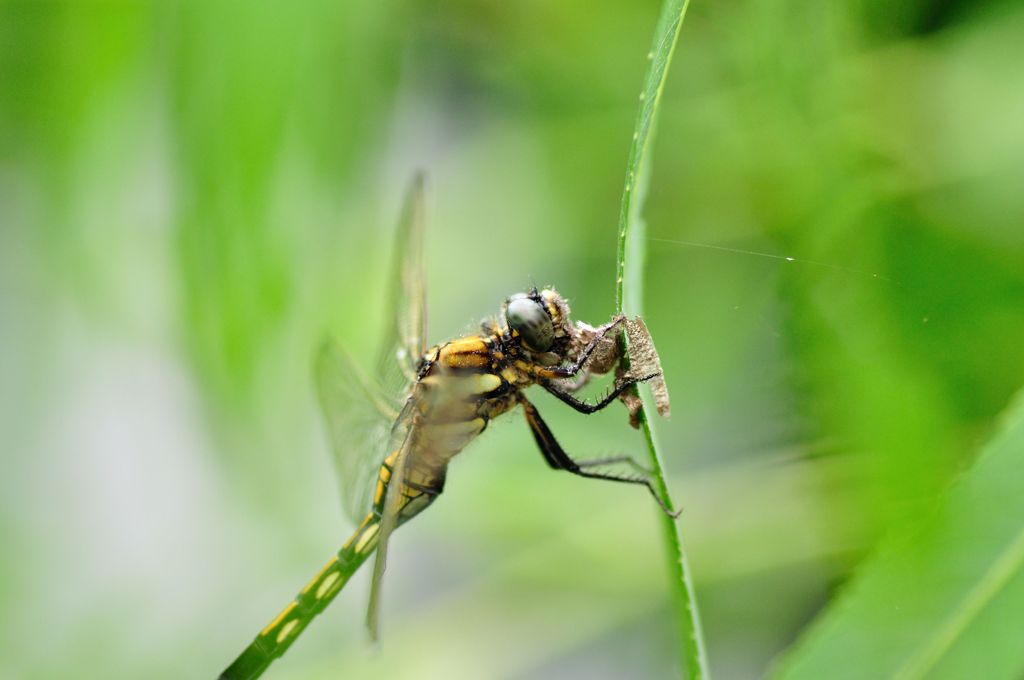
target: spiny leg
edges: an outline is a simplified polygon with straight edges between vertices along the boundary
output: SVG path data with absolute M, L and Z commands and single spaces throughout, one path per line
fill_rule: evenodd
M 556 378 L 565 378 L 574 376 L 578 373 L 607 334 L 615 329 L 626 320 L 625 316 L 621 314 L 615 317 L 609 322 L 596 329 L 597 332 L 580 354 L 574 363 L 564 366 L 556 367 L 544 370 L 542 374 L 547 377 Z
M 533 405 L 520 395 L 520 401 L 532 433 L 545 459 L 553 469 L 564 470 L 582 477 L 642 485 L 646 487 L 664 512 L 672 518 L 677 518 L 682 511 L 673 511 L 661 498 L 652 484 L 648 475 L 632 477 L 601 472 L 594 472 L 584 468 L 602 464 L 601 462 L 591 461 L 577 462 L 564 451 Z M 604 464 L 612 461 L 605 459 Z
M 618 455 L 600 458 L 574 461 L 578 467 L 585 469 L 588 468 L 624 463 L 628 465 L 642 475 L 647 476 L 652 475 L 651 470 L 643 466 L 634 460 L 631 456 L 623 454 L 624 455 Z
M 564 378 L 560 380 L 558 384 L 560 388 L 567 392 L 574 393 L 579 391 L 589 384 L 593 374 L 588 370 L 581 370 L 577 375 L 572 378 Z
M 609 405 L 624 392 L 636 384 L 657 377 L 661 373 L 655 373 L 639 378 L 631 378 L 624 381 L 595 404 L 590 404 L 564 391 L 551 382 L 545 381 L 540 383 L 545 390 L 580 413 L 591 414 L 601 410 Z

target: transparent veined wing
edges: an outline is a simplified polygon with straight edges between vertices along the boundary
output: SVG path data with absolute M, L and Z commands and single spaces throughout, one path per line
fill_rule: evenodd
M 425 179 L 423 173 L 416 173 L 406 193 L 401 217 L 394 237 L 395 241 L 389 293 L 385 309 L 393 314 L 388 318 L 378 362 L 378 374 L 385 391 L 395 396 L 396 402 L 404 406 L 391 431 L 388 452 L 396 453 L 383 507 L 366 621 L 372 639 L 377 640 L 381 583 L 386 564 L 389 539 L 399 520 L 398 514 L 401 510 L 406 468 L 416 429 L 415 381 L 419 361 L 426 351 L 426 335 L 427 313 L 424 271 Z
M 371 506 L 372 494 L 381 461 L 387 453 L 391 430 L 398 415 L 390 397 L 366 375 L 349 354 L 333 341 L 327 341 L 321 347 L 316 357 L 314 367 L 317 390 L 328 432 L 331 452 L 345 510 L 352 522 L 359 523 Z
M 389 292 L 385 304 L 385 327 L 377 368 L 377 374 L 384 392 L 394 396 L 397 406 L 401 406 L 416 375 L 417 364 L 426 349 L 426 326 L 427 316 L 424 274 L 424 175 L 418 172 L 407 190 L 399 223 L 394 236 L 393 260 L 388 287 Z
M 407 466 L 416 437 L 415 430 L 417 426 L 415 396 L 410 396 L 391 433 L 391 443 L 396 454 L 392 462 L 392 469 L 384 500 L 378 537 L 378 542 L 371 580 L 371 587 L 368 604 L 366 623 L 371 638 L 375 641 L 379 638 L 379 619 L 381 584 L 386 565 L 388 548 L 390 536 L 399 523 L 399 515 L 407 498 L 403 498 Z
M 385 306 L 386 324 L 374 375 L 368 376 L 351 356 L 335 343 L 325 343 L 317 357 L 315 369 L 318 393 L 329 433 L 332 455 L 345 510 L 354 522 L 359 522 L 368 510 L 381 460 L 394 449 L 388 447 L 392 430 L 415 382 L 417 364 L 425 349 L 426 300 L 423 279 L 424 177 L 417 173 L 407 190 L 400 219 L 394 237 L 394 253 Z

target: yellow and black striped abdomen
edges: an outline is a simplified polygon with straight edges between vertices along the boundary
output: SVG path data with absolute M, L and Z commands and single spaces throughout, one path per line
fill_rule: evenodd
M 288 648 L 301 632 L 336 596 L 362 563 L 372 554 L 377 545 L 380 526 L 380 517 L 371 512 L 337 553 L 279 614 L 263 629 L 237 659 L 220 675 L 221 679 L 256 678 L 275 659 L 283 655 Z

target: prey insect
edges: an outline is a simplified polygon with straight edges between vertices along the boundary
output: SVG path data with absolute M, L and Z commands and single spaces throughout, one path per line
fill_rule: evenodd
M 377 636 L 380 586 L 386 562 L 389 538 L 395 529 L 427 508 L 443 491 L 449 462 L 486 428 L 490 420 L 520 406 L 542 456 L 551 468 L 583 477 L 645 486 L 666 513 L 672 514 L 651 483 L 647 472 L 626 456 L 579 461 L 564 450 L 524 391 L 536 384 L 579 413 L 590 414 L 607 407 L 642 381 L 661 377 L 656 362 L 634 362 L 634 368 L 658 369 L 643 376 L 622 375 L 606 396 L 592 404 L 574 395 L 593 373 L 607 373 L 618 361 L 616 337 L 628 324 L 621 315 L 596 328 L 582 323 L 573 326 L 567 301 L 551 288 L 516 294 L 506 300 L 497 317 L 483 321 L 480 332 L 427 348 L 425 342 L 426 321 L 422 249 L 423 245 L 422 180 L 418 177 L 410 190 L 397 234 L 398 245 L 389 305 L 395 310 L 374 378 L 365 375 L 353 359 L 332 342 L 323 346 L 316 360 L 316 377 L 344 495 L 359 526 L 335 555 L 220 676 L 224 680 L 248 680 L 260 676 L 336 596 L 356 570 L 376 551 L 367 620 L 371 636 Z M 632 468 L 630 472 L 614 471 L 615 466 Z

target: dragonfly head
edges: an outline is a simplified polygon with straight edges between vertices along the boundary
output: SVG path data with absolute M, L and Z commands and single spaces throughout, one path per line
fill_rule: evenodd
M 553 289 L 538 290 L 534 288 L 525 293 L 518 293 L 510 297 L 502 307 L 502 316 L 507 338 L 516 342 L 529 353 L 543 357 L 552 363 L 557 363 L 564 359 L 568 351 L 572 329 L 567 302 Z

